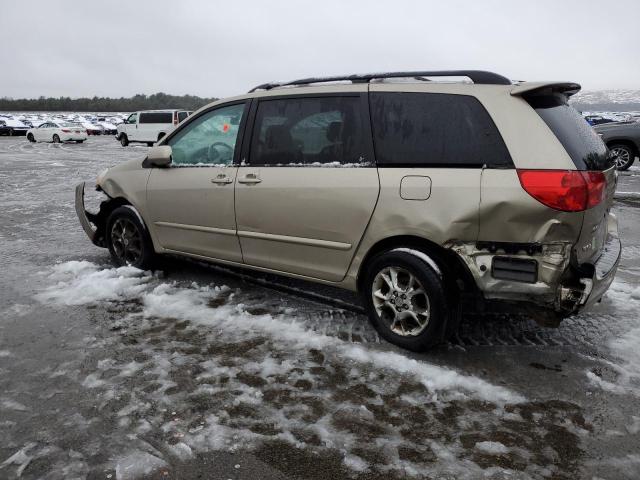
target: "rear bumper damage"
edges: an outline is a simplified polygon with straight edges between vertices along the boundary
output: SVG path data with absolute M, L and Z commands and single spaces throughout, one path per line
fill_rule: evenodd
M 450 247 L 457 253 L 467 266 L 485 300 L 517 305 L 517 309 L 536 313 L 542 323 L 551 324 L 549 313 L 554 313 L 560 318 L 576 313 L 600 301 L 614 279 L 621 256 L 621 243 L 618 236 L 617 222 L 616 217 L 610 214 L 606 241 L 599 258 L 594 264 L 576 265 L 572 259 L 573 244 L 568 242 L 559 242 L 544 244 L 505 244 L 488 242 L 460 244 Z

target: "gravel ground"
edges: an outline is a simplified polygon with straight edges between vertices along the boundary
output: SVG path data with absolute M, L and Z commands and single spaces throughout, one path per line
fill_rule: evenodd
M 0 478 L 53 479 L 191 479 L 195 478 L 236 479 L 564 478 L 637 479 L 640 475 L 640 309 L 640 202 L 631 197 L 616 202 L 624 246 L 622 264 L 610 294 L 592 311 L 567 320 L 557 329 L 544 329 L 521 317 L 467 315 L 453 342 L 427 354 L 411 354 L 384 343 L 371 329 L 352 296 L 341 292 L 336 303 L 327 301 L 333 289 L 169 258 L 160 272 L 150 273 L 128 268 L 112 269 L 106 251 L 92 246 L 78 225 L 73 206 L 73 185 L 91 179 L 103 168 L 131 158 L 143 158 L 148 147 L 122 147 L 112 138 L 91 138 L 83 145 L 32 144 L 16 137 L 0 139 L 0 260 L 4 269 L 0 281 Z M 620 174 L 619 191 L 640 192 L 640 167 Z M 95 205 L 99 197 L 90 195 L 89 202 Z

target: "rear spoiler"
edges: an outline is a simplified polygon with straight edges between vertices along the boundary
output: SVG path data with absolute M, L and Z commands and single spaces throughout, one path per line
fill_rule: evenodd
M 525 82 L 515 86 L 509 93 L 513 96 L 523 96 L 527 94 L 540 93 L 546 93 L 550 94 L 559 93 L 566 95 L 568 97 L 573 95 L 578 92 L 581 88 L 579 84 L 571 82 Z

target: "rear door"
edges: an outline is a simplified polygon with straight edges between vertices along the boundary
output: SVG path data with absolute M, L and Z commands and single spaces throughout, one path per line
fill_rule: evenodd
M 375 207 L 379 191 L 379 180 L 373 160 L 365 86 L 351 93 L 330 95 L 269 97 L 255 100 L 251 116 L 252 134 L 250 142 L 245 142 L 246 164 L 240 165 L 236 182 L 236 219 L 244 262 L 250 265 L 331 281 L 339 281 L 344 277 Z
M 153 168 L 147 186 L 147 201 L 153 229 L 161 246 L 172 251 L 241 263 L 242 259 L 236 228 L 234 206 L 234 185 L 239 155 L 239 139 L 246 116 L 246 102 L 240 102 L 217 107 L 198 116 L 173 134 L 166 144 L 172 147 L 172 162 L 170 168 Z

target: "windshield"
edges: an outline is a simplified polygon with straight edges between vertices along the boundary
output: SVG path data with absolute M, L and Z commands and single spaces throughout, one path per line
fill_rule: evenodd
M 526 98 L 528 102 L 536 111 L 556 136 L 572 159 L 578 170 L 606 170 L 613 166 L 613 160 L 609 155 L 607 147 L 593 129 L 578 112 L 566 102 L 566 95 L 533 95 Z

